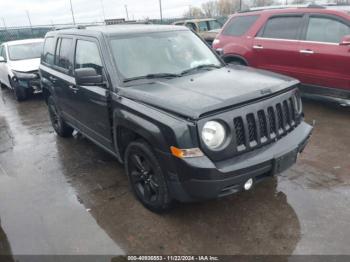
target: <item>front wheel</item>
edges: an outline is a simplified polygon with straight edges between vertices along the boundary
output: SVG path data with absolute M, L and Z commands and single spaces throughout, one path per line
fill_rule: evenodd
M 60 115 L 58 112 L 56 105 L 52 97 L 50 96 L 48 99 L 48 106 L 50 119 L 53 127 L 55 131 L 59 136 L 64 137 L 68 137 L 72 136 L 74 129 L 68 125 Z
M 150 146 L 144 141 L 140 140 L 131 143 L 127 148 L 125 155 L 125 166 L 131 188 L 138 199 L 145 207 L 154 212 L 161 213 L 171 209 L 173 202 L 169 194 L 169 192 L 164 174 L 154 153 Z
M 21 102 L 27 99 L 27 93 L 26 89 L 16 85 L 17 84 L 13 84 L 11 80 L 11 85 L 14 91 L 15 96 L 17 101 L 20 102 Z

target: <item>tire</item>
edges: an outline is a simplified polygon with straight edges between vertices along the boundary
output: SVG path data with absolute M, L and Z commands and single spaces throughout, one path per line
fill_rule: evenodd
M 59 136 L 64 137 L 71 137 L 74 130 L 74 129 L 67 124 L 66 123 L 60 115 L 58 111 L 55 103 L 52 97 L 50 96 L 48 99 L 48 107 L 51 123 L 55 131 Z
M 227 62 L 225 62 L 229 65 L 236 65 L 247 66 L 247 64 L 243 61 L 239 59 L 235 59 L 231 60 Z
M 173 206 L 173 201 L 170 196 L 168 188 L 164 174 L 152 149 L 147 143 L 142 140 L 129 143 L 125 153 L 125 167 L 131 188 L 137 199 L 149 210 L 156 213 L 163 213 L 170 210 Z
M 22 88 L 18 86 L 9 78 L 9 80 L 11 88 L 14 92 L 15 97 L 18 102 L 21 102 L 26 100 L 28 96 L 27 92 L 28 93 L 26 88 Z

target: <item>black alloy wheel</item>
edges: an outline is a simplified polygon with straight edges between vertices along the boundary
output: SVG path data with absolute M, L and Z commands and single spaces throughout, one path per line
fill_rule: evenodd
M 167 185 L 162 171 L 157 159 L 154 154 L 153 151 L 147 143 L 142 141 L 131 142 L 126 151 L 125 164 L 130 184 L 134 193 L 144 206 L 154 212 L 160 213 L 169 210 L 172 205 L 172 201 L 169 195 Z
M 52 97 L 50 96 L 48 99 L 48 106 L 50 119 L 53 127 L 55 131 L 59 136 L 64 137 L 68 137 L 72 136 L 74 129 L 68 125 L 67 125 L 58 112 L 57 108 L 54 101 Z

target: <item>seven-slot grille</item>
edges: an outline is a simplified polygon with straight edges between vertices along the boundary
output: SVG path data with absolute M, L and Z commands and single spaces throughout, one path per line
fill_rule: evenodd
M 259 145 L 263 145 L 277 140 L 287 134 L 299 124 L 298 117 L 296 114 L 298 111 L 296 102 L 293 97 L 289 97 L 281 102 L 255 112 L 251 112 L 247 115 L 233 118 L 236 141 L 237 151 L 241 152 L 254 148 Z

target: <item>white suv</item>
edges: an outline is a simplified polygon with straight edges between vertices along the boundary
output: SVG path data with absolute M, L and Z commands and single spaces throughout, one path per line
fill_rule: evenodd
M 18 101 L 22 101 L 35 92 L 41 92 L 40 81 L 38 71 L 40 63 L 40 58 L 43 47 L 43 39 L 28 39 L 24 40 L 12 41 L 3 43 L 0 47 L 0 81 L 1 87 L 7 87 L 13 90 Z

